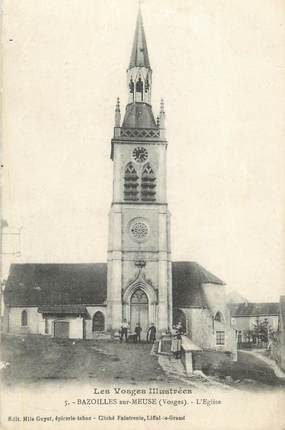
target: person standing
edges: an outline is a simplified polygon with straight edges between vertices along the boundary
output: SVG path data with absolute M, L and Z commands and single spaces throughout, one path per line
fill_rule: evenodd
M 171 333 L 172 337 L 171 346 L 171 352 L 175 355 L 173 356 L 177 359 L 181 358 L 181 354 L 182 338 L 182 331 L 183 333 L 182 326 L 180 329 L 180 326 L 173 326 L 172 332 Z
M 152 322 L 147 332 L 147 343 L 154 343 L 154 342 L 156 339 L 156 328 L 154 324 Z
M 176 337 L 177 341 L 177 348 L 175 356 L 176 359 L 181 359 L 181 355 L 182 339 L 182 331 L 178 330 L 177 331 Z
M 176 330 L 180 333 L 178 334 L 182 335 L 186 332 L 185 331 L 183 327 L 181 322 L 178 322 L 176 328 Z
M 141 340 L 141 336 L 142 328 L 141 328 L 139 323 L 137 323 L 135 328 L 135 332 L 136 336 L 135 339 L 136 344 L 138 340 L 140 344 Z
M 120 342 L 124 341 L 123 340 L 123 337 L 125 337 L 126 344 L 128 341 L 128 333 L 129 327 L 128 323 L 126 319 L 124 319 L 121 325 Z

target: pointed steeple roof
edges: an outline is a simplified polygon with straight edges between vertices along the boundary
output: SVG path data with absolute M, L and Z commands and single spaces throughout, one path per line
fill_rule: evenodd
M 143 24 L 142 15 L 140 7 L 139 7 L 134 38 L 133 46 L 130 61 L 129 68 L 136 67 L 143 67 L 150 68 L 150 64 L 149 59 L 147 47 L 145 35 Z

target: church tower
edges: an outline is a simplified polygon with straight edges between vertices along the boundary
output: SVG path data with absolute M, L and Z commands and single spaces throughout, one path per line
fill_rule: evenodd
M 109 217 L 108 265 L 107 288 L 107 322 L 109 330 L 114 331 L 119 330 L 122 320 L 127 319 L 133 331 L 138 322 L 144 334 L 151 323 L 155 324 L 159 333 L 165 331 L 172 323 L 172 287 L 170 241 L 170 216 L 168 210 L 166 190 L 166 166 L 167 144 L 165 136 L 165 116 L 163 100 L 161 103 L 159 117 L 155 120 L 151 107 L 152 74 L 141 13 L 139 9 L 130 61 L 127 73 L 128 103 L 122 123 L 119 98 L 116 105 L 114 134 L 111 144 L 111 158 L 113 162 L 113 195 Z

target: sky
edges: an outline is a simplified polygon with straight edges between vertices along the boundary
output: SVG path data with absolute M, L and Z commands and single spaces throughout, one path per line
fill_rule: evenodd
M 165 101 L 168 148 L 168 200 L 171 217 L 172 259 L 196 261 L 224 280 L 230 289 L 236 290 L 252 301 L 276 301 L 285 291 L 284 241 L 285 199 L 285 132 L 284 25 L 285 5 L 282 0 L 210 0 L 146 0 L 141 4 L 150 59 L 153 72 L 153 111 L 157 115 L 161 96 Z M 108 216 L 112 195 L 112 165 L 110 154 L 116 97 L 120 96 L 123 113 L 127 98 L 126 73 L 130 56 L 137 11 L 137 2 L 133 0 L 5 0 L 4 5 L 3 32 L 3 139 L 4 145 L 3 214 L 9 225 L 5 232 L 12 232 L 21 227 L 21 256 L 4 255 L 5 272 L 11 262 L 106 262 L 108 223 Z M 16 236 L 5 236 L 4 247 L 11 252 L 19 247 Z

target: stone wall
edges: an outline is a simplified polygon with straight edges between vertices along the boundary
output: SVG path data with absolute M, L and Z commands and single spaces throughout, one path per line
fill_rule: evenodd
M 143 320 L 147 324 L 154 322 L 159 332 L 165 331 L 171 325 L 172 315 L 170 237 L 170 218 L 166 201 L 166 141 L 152 141 L 148 139 L 144 142 L 126 141 L 115 140 L 113 142 L 113 196 L 111 210 L 109 216 L 108 269 L 107 295 L 108 331 L 119 331 L 123 317 L 130 321 L 130 303 L 129 288 L 138 275 L 138 268 L 135 263 L 138 259 L 146 262 L 142 270 L 146 281 L 141 283 L 140 287 L 146 294 L 149 302 L 148 321 Z M 126 166 L 131 161 L 139 178 L 146 163 L 137 163 L 133 157 L 133 150 L 137 145 L 145 147 L 148 152 L 148 158 L 146 162 L 150 162 L 156 178 L 156 199 L 154 203 L 140 201 L 139 205 L 134 201 L 124 201 L 125 173 Z M 131 227 L 136 220 L 143 222 L 148 226 L 148 234 L 145 239 L 135 238 L 131 233 Z
M 76 318 L 69 318 L 70 330 L 70 332 L 69 337 L 73 339 L 83 339 L 83 319 L 82 317 L 78 317 Z
M 193 366 L 193 370 L 199 370 L 206 371 L 206 374 L 210 366 L 214 368 L 220 366 L 223 362 L 228 361 L 232 361 L 233 359 L 233 354 L 229 352 L 213 351 L 203 351 L 201 352 L 197 351 L 193 351 L 192 354 Z
M 108 326 L 107 315 L 107 310 L 106 306 L 87 306 L 87 310 L 89 315 L 90 315 L 90 318 L 86 319 L 85 322 L 85 329 L 86 339 L 90 339 L 94 338 L 95 334 L 92 330 L 93 324 L 93 317 L 97 311 L 101 312 L 104 316 L 105 320 L 105 331 L 106 331 Z
M 139 176 L 141 175 L 141 172 L 145 163 L 141 164 L 134 162 L 132 155 L 133 151 L 136 146 L 142 146 L 146 148 L 148 152 L 148 162 L 150 162 L 156 176 L 156 188 L 157 192 L 156 197 L 156 201 L 160 203 L 166 203 L 166 156 L 165 143 L 161 143 L 148 141 L 149 142 L 139 143 L 136 145 L 132 142 L 125 142 L 122 144 L 114 143 L 113 175 L 114 179 L 113 196 L 113 202 L 120 202 L 124 201 L 124 174 L 127 164 L 131 161 L 135 167 Z
M 220 351 L 232 351 L 236 357 L 237 346 L 236 335 L 236 331 L 230 327 L 229 318 L 224 322 L 215 321 L 209 309 L 205 308 L 179 308 L 184 312 L 186 319 L 186 333 L 193 342 L 195 344 L 204 349 L 208 349 Z M 216 345 L 216 331 L 225 331 L 225 345 Z
M 54 337 L 54 321 L 64 321 L 69 322 L 69 337 L 75 339 L 83 339 L 83 317 L 69 316 L 64 317 L 48 316 L 47 318 L 43 318 L 41 313 L 38 312 L 38 307 L 11 307 L 5 306 L 4 325 L 4 332 L 6 333 L 18 335 L 39 334 Z M 27 325 L 22 326 L 22 312 L 27 311 Z
M 141 279 L 141 288 L 147 295 L 149 302 L 149 323 L 154 322 L 159 331 L 164 331 L 171 325 L 172 317 L 171 267 L 170 258 L 169 229 L 169 214 L 166 205 L 138 205 L 132 204 L 125 205 L 113 204 L 110 216 L 110 233 L 108 259 L 108 289 L 107 293 L 108 309 L 108 330 L 119 330 L 123 318 L 130 319 L 130 297 L 126 297 L 122 302 L 122 296 L 128 296 L 129 286 L 135 283 L 139 275 L 139 270 L 135 263 L 139 260 L 144 260 L 145 266 L 140 270 L 145 280 Z M 136 219 L 145 222 L 149 228 L 149 234 L 146 240 L 139 242 L 133 239 L 130 233 L 130 227 Z
M 41 314 L 38 313 L 38 307 L 11 307 L 5 306 L 4 325 L 4 330 L 6 333 L 17 334 L 26 334 L 30 333 L 32 334 L 36 334 L 40 333 L 39 328 L 39 322 L 42 318 Z M 22 326 L 22 314 L 23 310 L 27 312 L 27 325 Z
M 226 303 L 225 292 L 225 288 L 223 285 L 219 285 L 210 283 L 205 283 L 201 285 L 206 301 L 208 307 L 210 311 L 213 316 L 219 311 L 222 315 L 224 320 L 227 322 L 230 316 Z
M 53 316 L 47 316 L 49 317 L 39 319 L 39 333 L 47 336 L 54 337 L 54 326 L 55 322 L 60 321 L 64 321 L 69 323 L 69 338 L 74 339 L 83 339 L 83 326 L 84 322 L 82 317 L 72 316 L 59 317 Z M 46 323 L 47 320 L 47 325 Z

